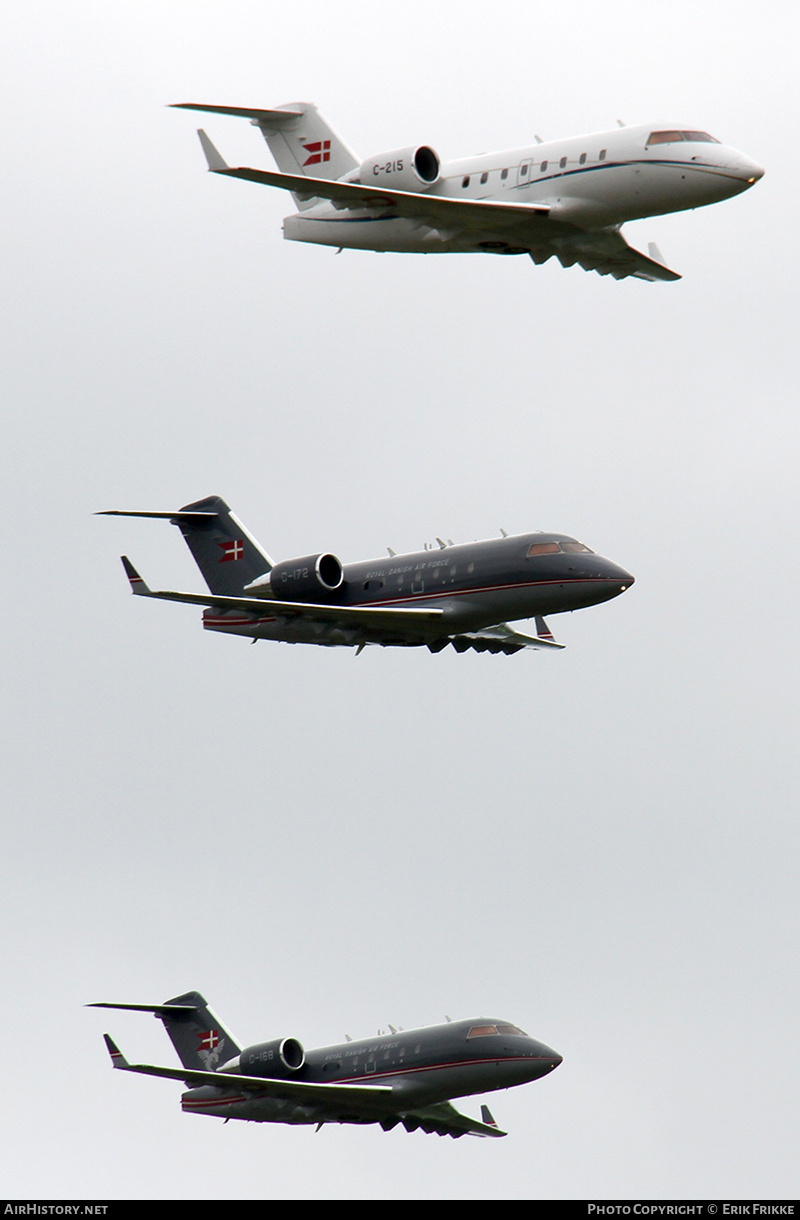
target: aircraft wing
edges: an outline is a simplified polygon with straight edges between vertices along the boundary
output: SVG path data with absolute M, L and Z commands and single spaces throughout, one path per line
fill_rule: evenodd
M 538 231 L 547 219 L 551 209 L 545 204 L 520 205 L 488 200 L 454 199 L 432 194 L 401 191 L 333 180 L 227 165 L 205 132 L 198 132 L 211 172 L 243 179 L 289 191 L 303 199 L 318 198 L 329 199 L 337 208 L 389 210 L 392 215 L 447 229 L 495 230 L 509 226 L 519 229 L 520 224 L 534 225 Z
M 538 265 L 555 255 L 565 268 L 578 264 L 585 270 L 612 276 L 617 279 L 632 277 L 650 281 L 675 281 L 682 278 L 679 274 L 669 269 L 660 260 L 661 256 L 654 243 L 649 246 L 651 257 L 646 256 L 629 245 L 619 232 L 575 230 L 563 236 L 555 235 L 543 246 L 532 250 L 531 256 Z
M 513 653 L 525 648 L 561 650 L 566 646 L 556 642 L 543 618 L 537 616 L 536 620 L 537 636 L 531 636 L 517 632 L 504 623 L 474 632 L 463 632 L 453 635 L 450 641 L 459 653 L 468 650 Z
M 360 1085 L 318 1083 L 247 1076 L 234 1073 L 194 1070 L 187 1068 L 170 1068 L 144 1064 L 130 1064 L 107 1033 L 104 1039 L 111 1058 L 113 1067 L 122 1070 L 180 1081 L 191 1087 L 210 1086 L 229 1092 L 259 1093 L 263 1095 L 293 1099 L 302 1102 L 329 1104 L 351 1104 L 358 1101 L 375 1103 L 390 1098 L 393 1091 L 390 1085 Z
M 419 1128 L 428 1133 L 434 1133 L 458 1138 L 466 1134 L 484 1137 L 504 1137 L 507 1133 L 498 1128 L 486 1106 L 482 1107 L 483 1115 L 492 1121 L 480 1121 L 469 1118 L 458 1111 L 448 1102 L 442 1102 L 411 1111 L 403 1111 L 400 1120 L 409 1132 Z
M 339 606 L 334 604 L 291 602 L 268 598 L 222 596 L 210 593 L 200 595 L 169 591 L 151 591 L 128 559 L 123 555 L 122 561 L 134 594 L 160 599 L 181 602 L 221 610 L 235 610 L 265 618 L 304 618 L 320 622 L 366 628 L 396 628 L 404 625 L 420 627 L 427 623 L 437 623 L 443 616 L 443 610 L 431 608 Z

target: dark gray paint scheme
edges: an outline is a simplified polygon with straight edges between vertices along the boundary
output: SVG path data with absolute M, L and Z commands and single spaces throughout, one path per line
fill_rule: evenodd
M 169 520 L 180 528 L 208 585 L 210 596 L 149 590 L 128 560 L 122 558 L 134 592 L 148 596 L 206 606 L 202 624 L 208 629 L 254 638 L 329 645 L 427 646 L 434 652 L 446 646 L 513 653 L 524 647 L 554 647 L 545 623 L 537 622 L 537 636 L 523 636 L 506 627 L 506 622 L 581 609 L 613 598 L 633 584 L 633 577 L 621 567 L 590 551 L 576 552 L 576 540 L 562 534 L 537 532 L 460 545 L 443 545 L 425 551 L 341 565 L 333 554 L 319 554 L 273 564 L 219 497 L 209 497 L 174 512 L 142 513 L 115 512 L 109 515 L 152 516 Z M 529 555 L 532 544 L 566 544 L 573 552 Z
M 158 1005 L 97 1004 L 92 1007 L 131 1009 L 152 1013 L 162 1021 L 184 1067 L 180 1069 L 128 1064 L 108 1035 L 106 1040 L 115 1068 L 184 1081 L 190 1088 L 182 1097 L 183 1111 L 244 1120 L 295 1124 L 378 1123 L 387 1131 L 401 1122 L 409 1130 L 420 1129 L 457 1138 L 464 1134 L 492 1136 L 503 1135 L 484 1106 L 482 1123 L 462 1115 L 447 1103 L 454 1098 L 506 1088 L 542 1078 L 559 1065 L 562 1056 L 509 1023 L 488 1017 L 408 1031 L 400 1031 L 305 1052 L 296 1038 L 283 1038 L 242 1049 L 197 992 L 190 992 Z

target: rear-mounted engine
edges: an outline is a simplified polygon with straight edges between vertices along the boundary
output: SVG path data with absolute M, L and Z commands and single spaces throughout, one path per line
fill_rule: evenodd
M 275 1079 L 283 1079 L 291 1077 L 304 1066 L 305 1060 L 304 1048 L 299 1041 L 293 1038 L 284 1038 L 249 1047 L 240 1053 L 240 1072 L 244 1075 L 260 1076 Z
M 376 185 L 398 190 L 408 191 L 416 193 L 430 189 L 439 180 L 440 160 L 433 148 L 424 145 L 410 147 L 377 155 L 367 159 L 360 167 L 359 176 L 360 183 L 365 186 Z
M 343 572 L 342 565 L 336 555 L 325 553 L 281 562 L 273 567 L 269 574 L 269 585 L 274 596 L 279 599 L 288 601 L 306 598 L 313 599 L 336 592 L 343 585 Z

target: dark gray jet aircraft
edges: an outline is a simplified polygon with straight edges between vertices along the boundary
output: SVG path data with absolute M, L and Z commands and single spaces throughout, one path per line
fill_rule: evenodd
M 188 1088 L 181 1101 L 183 1111 L 248 1121 L 322 1125 L 326 1123 L 379 1124 L 386 1132 L 396 1126 L 459 1138 L 465 1134 L 487 1137 L 503 1137 L 486 1105 L 481 1107 L 482 1122 L 462 1115 L 450 1103 L 450 1099 L 524 1084 L 547 1075 L 562 1062 L 562 1057 L 509 1022 L 483 1018 L 408 1031 L 399 1031 L 306 1052 L 295 1038 L 283 1038 L 241 1049 L 198 992 L 190 992 L 158 1005 L 98 1003 L 92 1007 L 152 1012 L 163 1023 L 183 1065 L 182 1069 L 128 1063 L 107 1033 L 105 1039 L 114 1068 L 183 1081 Z
M 150 590 L 127 558 L 121 557 L 134 594 L 204 606 L 203 628 L 247 637 L 332 646 L 424 646 L 436 653 L 451 643 L 458 653 L 470 649 L 511 654 L 524 648 L 559 649 L 542 616 L 599 604 L 625 591 L 635 580 L 629 573 L 569 536 L 541 532 L 457 545 L 437 539 L 438 547 L 421 552 L 343 565 L 334 554 L 315 554 L 274 564 L 220 497 L 210 497 L 171 512 L 109 512 L 100 515 L 164 518 L 179 527 L 211 592 L 204 595 Z M 536 637 L 514 632 L 507 620 L 536 618 Z

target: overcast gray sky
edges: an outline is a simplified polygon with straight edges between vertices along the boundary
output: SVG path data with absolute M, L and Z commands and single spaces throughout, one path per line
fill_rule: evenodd
M 303 3 L 7 0 L 0 10 L 4 152 L 4 487 L 4 854 L 2 969 L 7 1047 L 1 1190 L 15 1197 L 419 1197 L 785 1196 L 798 1193 L 797 514 L 797 9 L 786 3 L 476 3 Z M 282 193 L 205 174 L 192 115 L 164 107 L 182 101 L 263 107 L 312 100 L 361 156 L 427 141 L 444 159 L 637 121 L 689 122 L 740 148 L 768 171 L 752 192 L 712 208 L 628 225 L 632 244 L 656 240 L 680 284 L 620 282 L 529 260 L 342 253 L 281 241 Z M 569 532 L 633 572 L 638 583 L 620 600 L 550 622 L 566 652 L 512 656 L 286 647 L 204 635 L 196 609 L 131 599 L 117 556 L 126 551 L 156 587 L 203 588 L 178 532 L 162 522 L 93 518 L 102 508 L 170 509 L 207 494 L 220 493 L 274 556 L 332 550 L 347 562 L 449 536 L 458 541 L 541 528 Z M 175 1062 L 161 1025 L 144 1015 L 85 1010 L 88 1001 L 158 1002 L 197 987 L 245 1042 L 292 1034 L 308 1046 L 456 1017 L 502 1015 L 558 1049 L 565 1062 L 545 1081 L 487 1098 L 507 1140 L 458 1142 L 371 1128 L 294 1129 L 183 1116 L 177 1083 L 112 1074 L 100 1035 L 108 1028 L 132 1060 Z M 272 165 L 266 145 L 246 122 L 209 115 L 207 130 L 232 164 Z

